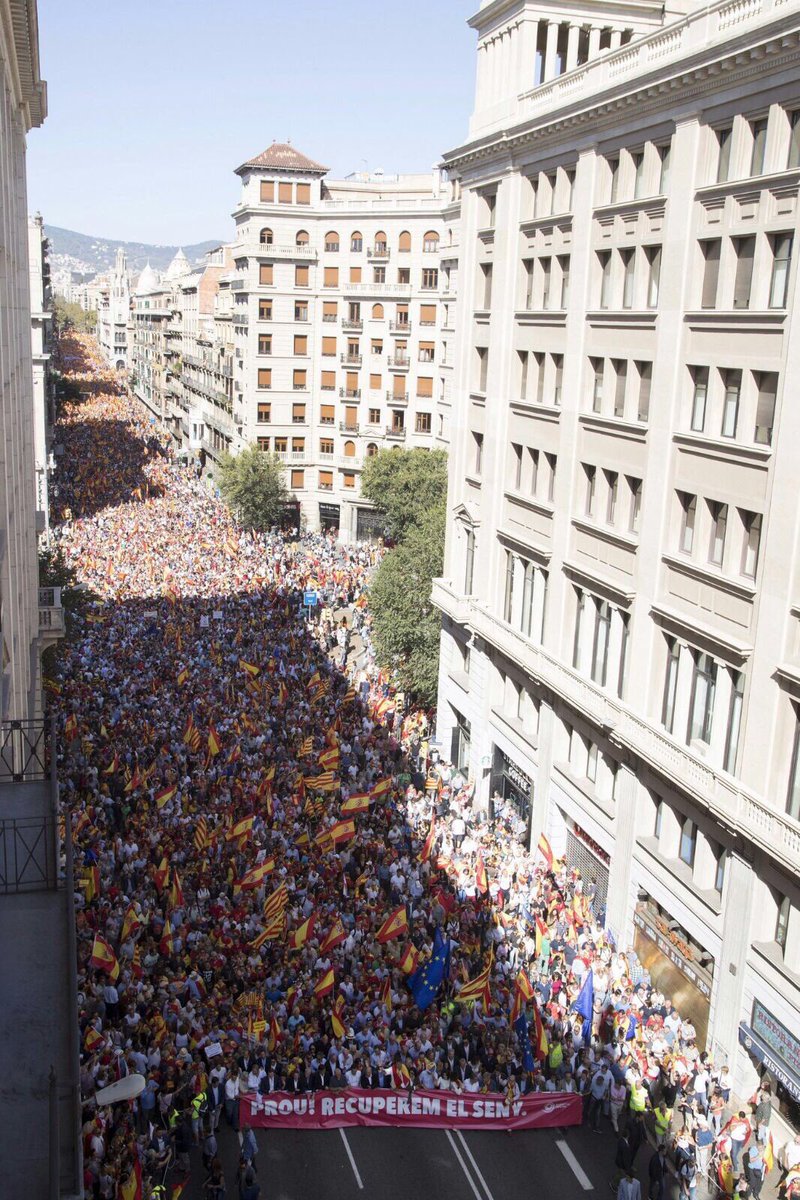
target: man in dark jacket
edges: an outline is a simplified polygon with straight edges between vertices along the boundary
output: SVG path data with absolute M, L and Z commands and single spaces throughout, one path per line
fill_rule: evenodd
M 662 1142 L 650 1158 L 648 1169 L 649 1183 L 649 1200 L 665 1200 L 666 1194 L 667 1182 L 669 1175 L 665 1146 Z
M 615 1160 L 615 1173 L 610 1182 L 610 1186 L 616 1196 L 620 1182 L 632 1166 L 633 1161 L 633 1157 L 630 1144 L 626 1133 L 622 1133 L 618 1139 Z

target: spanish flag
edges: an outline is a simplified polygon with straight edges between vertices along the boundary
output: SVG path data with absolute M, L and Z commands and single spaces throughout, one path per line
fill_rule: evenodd
M 91 903 L 94 898 L 100 894 L 100 886 L 101 886 L 99 865 L 93 864 L 88 868 L 83 882 L 86 892 L 86 902 Z
M 518 989 L 527 1003 L 533 998 L 533 988 L 529 978 L 525 970 L 521 968 L 515 980 L 515 988 Z
M 231 841 L 242 837 L 246 837 L 252 830 L 255 818 L 252 814 L 249 816 L 241 819 L 236 823 L 232 827 L 226 834 L 226 840 Z
M 164 788 L 157 792 L 154 798 L 158 808 L 159 809 L 163 808 L 166 804 L 174 798 L 177 793 L 177 785 L 173 785 Z
M 431 856 L 436 835 L 435 830 L 435 818 L 432 816 L 430 828 L 420 853 L 420 858 L 423 862 L 429 860 Z
M 267 1046 L 270 1053 L 274 1052 L 281 1038 L 281 1030 L 274 1015 L 270 1018 L 269 1025 L 269 1032 Z
M 213 724 L 210 723 L 208 733 L 208 748 L 209 754 L 213 757 L 219 754 L 221 746 L 218 734 Z
M 319 753 L 318 760 L 320 768 L 324 771 L 337 771 L 340 765 L 340 751 L 338 746 L 337 746 Z
M 369 793 L 358 793 L 351 796 L 342 803 L 340 811 L 342 814 L 351 813 L 356 813 L 366 811 L 370 808 L 371 802 Z
M 190 713 L 183 735 L 183 740 L 185 744 L 190 745 L 192 744 L 196 730 L 196 727 L 194 723 L 194 716 Z
M 311 690 L 318 686 L 322 682 L 319 670 L 316 670 L 307 681 L 307 688 Z
M 105 1039 L 94 1027 L 89 1026 L 86 1032 L 84 1043 L 84 1048 L 87 1053 L 93 1053 L 105 1044 Z
M 405 906 L 401 905 L 396 908 L 382 924 L 376 936 L 378 942 L 382 944 L 408 933 L 408 924 Z
M 553 861 L 553 853 L 549 841 L 543 832 L 539 838 L 537 846 L 538 852 L 542 854 L 546 862 L 548 871 L 552 871 Z
M 139 944 L 137 943 L 134 947 L 134 951 L 132 961 L 132 970 L 133 974 L 136 979 L 141 979 L 143 975 L 143 969 L 141 965 L 141 953 Z
M 115 752 L 112 760 L 108 767 L 104 768 L 103 774 L 112 774 L 119 771 L 120 765 L 119 753 Z
M 288 897 L 288 891 L 285 883 L 281 883 L 279 887 L 272 892 L 265 900 L 263 912 L 265 920 L 268 921 L 277 915 L 283 913 L 287 903 Z
M 299 834 L 295 840 L 295 847 L 298 849 L 306 849 L 310 844 L 310 840 L 308 832 L 304 830 Z
M 170 888 L 169 904 L 172 909 L 183 907 L 185 902 L 181 884 L 177 868 L 173 872 Z
M 388 974 L 382 985 L 380 993 L 380 1001 L 386 1009 L 388 1013 L 392 1013 L 392 999 L 391 980 Z
M 392 789 L 392 781 L 391 777 L 386 777 L 377 781 L 373 786 L 370 793 L 372 799 L 377 800 L 389 794 Z
M 488 891 L 488 880 L 485 865 L 483 859 L 482 852 L 479 851 L 477 858 L 476 871 L 476 886 L 478 891 L 481 895 L 485 895 Z
M 344 819 L 336 822 L 328 832 L 330 837 L 335 845 L 349 841 L 355 836 L 355 822 L 351 819 Z
M 345 1003 L 343 995 L 339 995 L 334 1003 L 331 1013 L 331 1025 L 334 1038 L 345 1038 L 346 1030 L 343 1019 L 343 1012 Z
M 118 962 L 113 950 L 107 941 L 100 934 L 95 934 L 89 964 L 96 969 L 105 971 L 114 983 L 118 977 L 120 969 Z
M 717 1167 L 717 1174 L 719 1183 L 724 1193 L 728 1196 L 732 1196 L 735 1189 L 735 1175 L 730 1155 L 726 1153 L 720 1155 Z
M 537 1060 L 542 1061 L 546 1060 L 549 1048 L 548 1038 L 545 1032 L 538 1006 L 534 1006 L 534 1049 Z
M 125 1180 L 120 1182 L 118 1190 L 118 1200 L 142 1200 L 142 1177 L 141 1166 L 137 1158 L 135 1159 L 132 1166 L 129 1174 Z
M 183 1179 L 172 1184 L 170 1200 L 180 1200 L 184 1193 L 190 1178 L 188 1176 Z
M 324 954 L 336 948 L 346 940 L 346 933 L 341 919 L 336 917 L 328 933 L 320 946 L 320 954 Z
M 158 868 L 154 868 L 154 883 L 159 895 L 167 884 L 169 877 L 169 864 L 166 856 L 163 856 Z
M 159 945 L 160 950 L 163 955 L 170 958 L 174 952 L 174 946 L 171 922 L 167 920 L 164 927 Z
M 316 919 L 315 913 L 312 913 L 304 922 L 293 931 L 289 938 L 289 947 L 292 951 L 301 949 L 312 935 Z
M 262 884 L 274 869 L 275 865 L 275 861 L 274 857 L 269 857 L 260 864 L 248 871 L 238 882 L 238 887 L 242 890 L 255 890 Z
M 238 761 L 241 756 L 241 748 L 239 743 L 236 743 L 227 756 L 226 763 L 230 765 Z
M 411 1086 L 411 1077 L 407 1066 L 404 1062 L 395 1061 L 392 1066 L 393 1086 L 398 1089 Z
M 130 934 L 145 923 L 136 911 L 131 902 L 126 910 L 120 937 L 121 942 L 125 942 Z
M 409 944 L 402 956 L 399 964 L 402 971 L 407 975 L 412 975 L 419 965 L 419 960 L 420 956 L 419 952 L 413 944 Z
M 71 713 L 66 718 L 64 729 L 64 733 L 67 740 L 73 740 L 78 734 L 78 727 L 76 715 Z
M 182 685 L 186 683 L 188 679 L 189 673 L 188 668 L 183 668 L 177 676 L 176 681 L 178 685 Z
M 329 968 L 320 978 L 315 985 L 313 989 L 313 994 L 315 998 L 320 999 L 332 992 L 334 985 L 334 973 L 333 968 Z
M 246 672 L 253 678 L 257 678 L 260 673 L 260 667 L 243 659 L 239 659 L 239 667 Z
M 130 780 L 125 786 L 124 791 L 127 794 L 131 794 L 142 785 L 142 779 L 137 765 Z
M 771 1132 L 768 1132 L 768 1139 L 763 1154 L 764 1161 L 767 1169 L 767 1173 L 771 1172 L 773 1168 L 775 1159 L 774 1154 L 774 1147 L 773 1136 Z
M 315 844 L 319 847 L 322 853 L 326 854 L 330 852 L 335 848 L 335 844 L 332 839 L 328 830 L 322 830 L 314 840 Z

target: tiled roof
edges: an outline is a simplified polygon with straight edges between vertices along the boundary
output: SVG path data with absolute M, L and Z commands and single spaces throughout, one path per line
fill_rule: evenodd
M 323 174 L 327 172 L 328 168 L 312 160 L 298 151 L 291 144 L 274 142 L 271 146 L 260 154 L 243 164 L 235 172 L 239 174 L 248 169 L 259 168 L 280 171 Z

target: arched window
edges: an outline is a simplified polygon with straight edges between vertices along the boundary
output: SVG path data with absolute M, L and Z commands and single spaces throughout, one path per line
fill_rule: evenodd
M 372 319 L 384 319 L 384 308 L 383 304 L 379 303 L 375 303 L 372 308 Z
M 374 253 L 386 253 L 388 246 L 387 237 L 385 231 L 379 231 L 375 234 L 374 243 Z
M 344 457 L 355 457 L 356 451 L 356 447 L 355 442 L 349 440 L 344 443 Z
M 263 228 L 260 232 L 259 239 L 260 244 L 273 245 L 273 233 L 271 229 L 267 228 Z
M 363 237 L 361 231 L 354 231 L 351 235 L 351 252 L 355 253 L 359 253 L 363 251 Z
M 296 236 L 296 246 L 305 246 L 309 244 L 309 236 L 308 232 L 304 230 L 299 230 Z
M 434 231 L 429 231 L 424 234 L 423 247 L 424 252 L 436 252 L 439 247 L 439 234 Z
M 372 457 L 378 454 L 378 448 L 377 444 L 373 443 L 369 443 L 366 448 L 366 457 Z
M 408 231 L 402 231 L 399 236 L 399 251 L 402 253 L 411 252 L 411 233 Z
M 337 232 L 333 231 L 329 231 L 325 237 L 325 250 L 331 252 L 338 252 L 340 247 L 339 236 Z

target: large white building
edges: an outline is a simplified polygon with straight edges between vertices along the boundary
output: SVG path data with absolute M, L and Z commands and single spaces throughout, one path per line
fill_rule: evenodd
M 53 310 L 48 247 L 41 214 L 28 219 L 28 245 L 31 333 L 34 442 L 34 460 L 37 533 L 49 536 L 49 505 L 48 470 L 52 462 L 50 442 L 53 423 L 55 419 L 53 385 L 50 366 L 52 354 L 52 326 Z
M 337 529 L 343 541 L 369 536 L 381 527 L 379 519 L 358 491 L 364 459 L 386 447 L 431 447 L 447 436 L 439 403 L 446 387 L 439 340 L 455 296 L 449 283 L 454 258 L 443 261 L 443 210 L 450 196 L 437 171 L 426 176 L 356 175 L 339 181 L 326 178 L 327 169 L 289 145 L 276 143 L 236 170 L 242 181 L 241 201 L 234 213 L 235 225 L 232 323 L 237 352 L 234 422 L 239 438 L 278 454 L 287 462 L 288 486 L 309 528 Z
M 794 0 L 732 0 L 679 12 L 646 3 L 533 4 L 530 0 L 488 0 L 471 22 L 478 36 L 477 95 L 467 141 L 444 158 L 450 177 L 461 190 L 459 328 L 452 410 L 449 524 L 444 577 L 433 590 L 443 618 L 438 736 L 472 775 L 483 800 L 496 791 L 520 804 L 535 845 L 540 831 L 595 883 L 608 926 L 693 1017 L 704 1044 L 734 1066 L 737 1091 L 747 1098 L 762 1071 L 774 1079 L 783 1121 L 798 1125 L 800 1083 L 800 553 L 797 499 L 800 411 L 793 399 L 800 321 L 793 253 L 800 187 L 800 3 Z
M 107 281 L 101 288 L 98 294 L 96 308 L 97 319 L 96 336 L 101 350 L 109 366 L 121 371 L 128 366 L 129 355 L 128 334 L 130 322 L 131 293 L 130 278 L 125 251 L 120 247 L 116 251 L 114 268 L 106 275 Z

